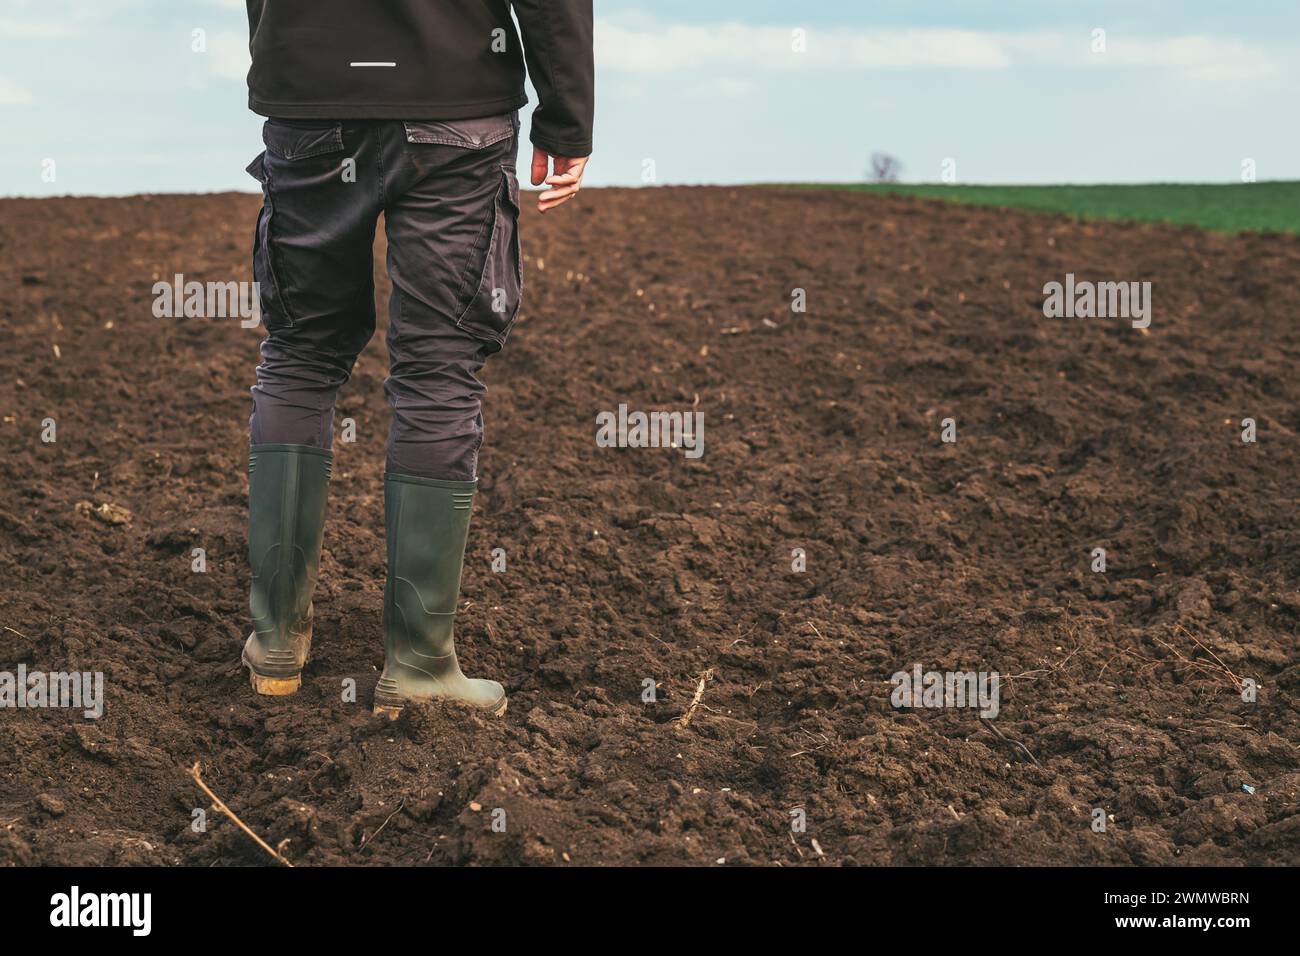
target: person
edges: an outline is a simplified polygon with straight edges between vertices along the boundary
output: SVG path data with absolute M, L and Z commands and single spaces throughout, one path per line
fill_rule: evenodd
M 384 481 L 388 574 L 384 597 L 385 665 L 374 694 L 375 712 L 395 717 L 409 701 L 448 697 L 504 714 L 507 696 L 498 681 L 466 678 L 456 660 L 453 627 L 483 434 L 479 370 L 504 345 L 518 314 L 523 285 L 516 162 L 526 67 L 539 99 L 531 119 L 531 179 L 543 214 L 577 196 L 591 148 L 594 96 L 591 0 L 247 0 L 250 35 L 249 107 L 264 117 L 264 151 L 247 168 L 264 189 L 252 250 L 264 328 L 250 420 L 249 511 L 250 608 L 254 626 L 241 655 L 256 693 L 279 696 L 297 691 L 312 642 L 313 607 L 332 458 L 333 413 L 337 393 L 375 329 L 372 247 L 378 216 L 384 214 L 392 292 L 389 304 L 387 397 L 392 409 Z

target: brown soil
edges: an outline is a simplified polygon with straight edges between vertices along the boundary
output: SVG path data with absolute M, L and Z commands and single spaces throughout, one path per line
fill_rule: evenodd
M 459 625 L 465 669 L 502 680 L 512 701 L 496 721 L 449 705 L 411 708 L 396 725 L 371 716 L 384 569 L 381 473 L 387 416 L 382 335 L 365 352 L 339 411 L 357 422 L 357 443 L 339 444 L 316 610 L 316 650 L 296 698 L 256 699 L 237 660 L 246 630 L 245 425 L 259 333 L 225 319 L 154 319 L 151 287 L 156 278 L 245 279 L 257 197 L 232 195 L 0 201 L 0 670 L 103 670 L 108 712 L 97 722 L 63 710 L 0 710 L 0 864 L 266 864 L 270 858 L 214 812 L 206 834 L 191 832 L 192 810 L 208 806 L 186 773 L 199 760 L 206 781 L 255 830 L 297 864 L 1300 863 L 1297 469 L 1300 239 L 1073 220 L 838 192 L 704 188 L 592 191 L 560 214 L 526 213 L 527 307 L 506 349 L 489 367 L 488 434 Z M 918 663 L 929 669 L 997 670 L 1007 677 L 994 730 L 969 710 L 893 710 L 888 676 Z M 1044 319 L 1041 286 L 1069 272 L 1096 279 L 1154 280 L 1157 312 L 1148 335 L 1117 319 Z M 707 453 L 696 462 L 671 449 L 598 449 L 594 416 L 623 402 L 640 409 L 704 410 Z M 130 521 L 112 525 L 77 504 L 126 508 Z M 715 673 L 687 727 L 680 722 L 706 669 Z M 1258 702 L 1243 703 L 1233 677 L 1258 680 Z M 1240 419 L 1257 419 L 1259 443 L 1242 443 Z M 1114 816 L 1105 834 L 1090 829 L 1094 807 Z M 1108 549 L 1107 573 L 1089 570 L 1093 547 Z M 794 287 L 807 289 L 808 314 L 790 312 Z M 957 444 L 938 441 L 945 417 L 957 419 Z M 193 547 L 207 549 L 208 572 L 191 572 Z M 791 549 L 806 549 L 807 572 L 791 572 Z M 57 443 L 40 441 L 44 418 L 57 419 Z M 491 572 L 495 547 L 506 548 L 508 571 Z M 658 683 L 658 703 L 641 701 L 644 680 Z M 791 811 L 802 808 L 808 830 L 791 833 Z

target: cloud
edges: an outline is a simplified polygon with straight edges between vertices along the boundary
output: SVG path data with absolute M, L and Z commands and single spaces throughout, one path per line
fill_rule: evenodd
M 150 0 L 5 0 L 7 17 L 0 18 L 0 35 L 16 38 L 55 38 L 84 35 L 89 24 L 128 17 L 133 12 L 144 12 Z
M 0 105 L 25 105 L 33 102 L 34 98 L 30 92 L 24 88 L 3 77 L 0 77 Z
M 939 28 L 885 29 L 825 28 L 807 29 L 748 25 L 739 23 L 697 24 L 662 23 L 643 16 L 596 20 L 596 56 L 603 70 L 627 73 L 672 73 L 687 71 L 795 72 L 952 69 L 967 70 L 1003 70 L 1021 66 L 1085 67 L 1098 66 L 1175 70 L 1207 78 L 1250 79 L 1277 71 L 1277 63 L 1265 48 L 1236 39 L 1205 36 L 1140 37 L 1112 31 L 1107 35 L 1107 52 L 1094 54 L 1092 31 L 989 31 Z
M 251 65 L 247 31 L 210 31 L 207 36 L 207 54 L 209 69 L 212 74 L 222 78 L 244 80 Z
M 694 95 L 703 97 L 740 98 L 750 96 L 754 91 L 755 85 L 751 80 L 725 76 L 711 78 L 693 85 L 689 91 Z
M 0 18 L 0 34 L 11 39 L 45 39 L 72 36 L 75 32 L 67 22 L 34 20 L 11 17 Z
M 1001 36 L 975 31 L 937 29 L 879 30 L 811 30 L 727 23 L 708 25 L 663 24 L 643 19 L 617 21 L 601 18 L 596 25 L 596 54 L 601 67 L 617 72 L 675 72 L 687 69 L 721 69 L 743 67 L 760 72 L 940 68 L 995 69 L 1011 66 L 1011 52 Z
M 1195 78 L 1206 80 L 1235 80 L 1259 78 L 1277 73 L 1280 66 L 1267 51 L 1236 39 L 1200 36 L 1187 36 L 1151 39 L 1130 39 L 1121 36 L 1108 42 L 1107 59 L 1120 66 L 1172 69 L 1182 71 Z

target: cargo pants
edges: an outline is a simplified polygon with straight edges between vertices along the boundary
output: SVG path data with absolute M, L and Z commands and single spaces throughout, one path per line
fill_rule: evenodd
M 523 282 L 518 234 L 519 194 L 516 165 L 519 124 L 516 112 L 489 118 L 438 122 L 377 120 L 331 121 L 269 119 L 263 127 L 265 150 L 247 168 L 263 187 L 264 203 L 256 225 L 252 263 L 266 332 L 254 386 L 250 434 L 253 445 L 279 443 L 331 448 L 335 399 L 376 326 L 372 247 L 379 214 L 384 213 L 392 291 L 389 306 L 387 397 L 392 409 L 386 466 L 389 473 L 457 481 L 474 480 L 483 433 L 479 372 L 489 356 L 501 349 L 518 315 Z

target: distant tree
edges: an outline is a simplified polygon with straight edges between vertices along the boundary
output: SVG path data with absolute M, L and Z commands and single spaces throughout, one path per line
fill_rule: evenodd
M 874 152 L 871 157 L 870 180 L 875 183 L 893 183 L 897 182 L 902 168 L 901 163 L 894 157 L 888 154 L 880 152 Z

